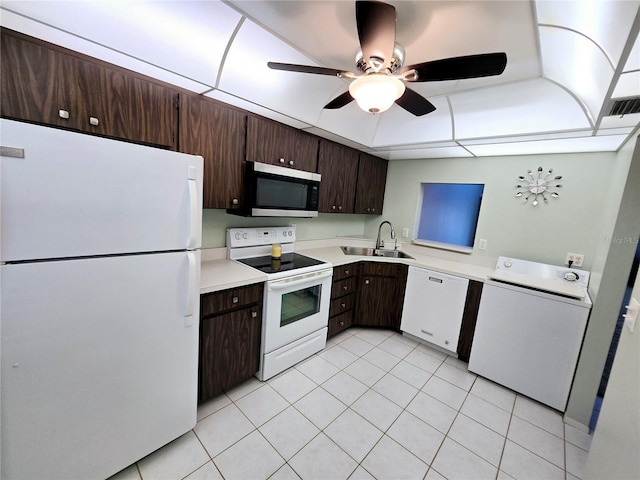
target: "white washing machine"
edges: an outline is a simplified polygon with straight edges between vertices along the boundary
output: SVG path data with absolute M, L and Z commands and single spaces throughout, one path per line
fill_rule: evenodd
M 587 292 L 589 272 L 575 269 L 504 257 L 500 257 L 495 271 L 484 284 L 469 362 L 469 370 L 560 411 L 565 411 L 591 307 L 591 301 Z

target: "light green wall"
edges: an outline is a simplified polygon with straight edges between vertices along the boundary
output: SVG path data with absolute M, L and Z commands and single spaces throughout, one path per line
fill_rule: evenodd
M 382 219 L 390 220 L 399 233 L 403 227 L 408 227 L 412 236 L 421 182 L 443 182 L 484 183 L 485 187 L 476 237 L 488 240 L 487 251 L 474 250 L 471 255 L 495 258 L 502 255 L 554 264 L 563 264 L 568 252 L 585 254 L 585 269 L 591 267 L 601 236 L 602 222 L 610 174 L 615 165 L 616 153 L 593 153 L 584 154 L 519 156 L 391 161 L 389 166 L 384 208 L 382 218 L 368 219 L 364 233 L 375 236 L 377 226 Z M 541 203 L 535 207 L 515 197 L 517 177 L 526 173 L 528 169 L 536 170 L 540 166 L 547 170 L 552 167 L 555 175 L 563 175 L 559 198 L 550 199 L 548 204 Z
M 364 215 L 342 214 L 321 214 L 316 218 L 309 219 L 291 218 L 252 218 L 230 215 L 224 210 L 204 209 L 203 214 L 203 248 L 226 247 L 226 229 L 234 227 L 281 226 L 296 224 L 296 232 L 297 240 L 309 240 L 333 238 L 337 236 L 352 235 L 362 235 L 364 230 Z

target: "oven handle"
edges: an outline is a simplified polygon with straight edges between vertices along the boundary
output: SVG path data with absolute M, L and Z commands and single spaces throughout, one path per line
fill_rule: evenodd
M 313 272 L 315 273 L 305 274 L 301 275 L 292 280 L 287 279 L 272 281 L 274 282 L 268 282 L 268 290 L 272 291 L 277 290 L 281 290 L 286 289 L 304 284 L 315 283 L 326 278 L 331 277 L 333 273 L 332 270 L 328 270 L 320 273 Z

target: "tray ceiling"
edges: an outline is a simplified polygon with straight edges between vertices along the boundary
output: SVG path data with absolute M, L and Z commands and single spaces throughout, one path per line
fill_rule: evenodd
M 401 159 L 598 151 L 616 151 L 631 135 L 637 135 L 640 113 L 617 116 L 608 115 L 612 99 L 640 96 L 640 1 L 400 1 L 392 1 L 397 13 L 397 41 L 406 49 L 406 64 L 479 53 L 506 51 L 508 64 L 501 76 L 465 80 L 411 84 L 413 89 L 430 100 L 438 110 L 419 118 L 396 106 L 376 116 L 360 110 L 354 102 L 338 110 L 323 110 L 324 104 L 348 89 L 348 80 L 333 77 L 269 70 L 267 61 L 316 65 L 353 71 L 358 46 L 354 2 L 350 1 L 56 1 L 2 1 L 0 21 L 2 25 L 122 66 L 392 160 Z

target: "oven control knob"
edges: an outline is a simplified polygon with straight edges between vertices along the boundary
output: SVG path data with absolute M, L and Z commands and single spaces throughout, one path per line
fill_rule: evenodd
M 240 240 L 241 236 L 241 233 L 237 232 L 235 235 L 235 238 L 238 240 Z
M 512 262 L 508 260 L 504 262 L 504 266 L 507 268 L 510 268 L 512 266 Z
M 248 234 L 246 233 L 242 233 L 242 238 L 245 240 L 249 239 L 248 238 Z

